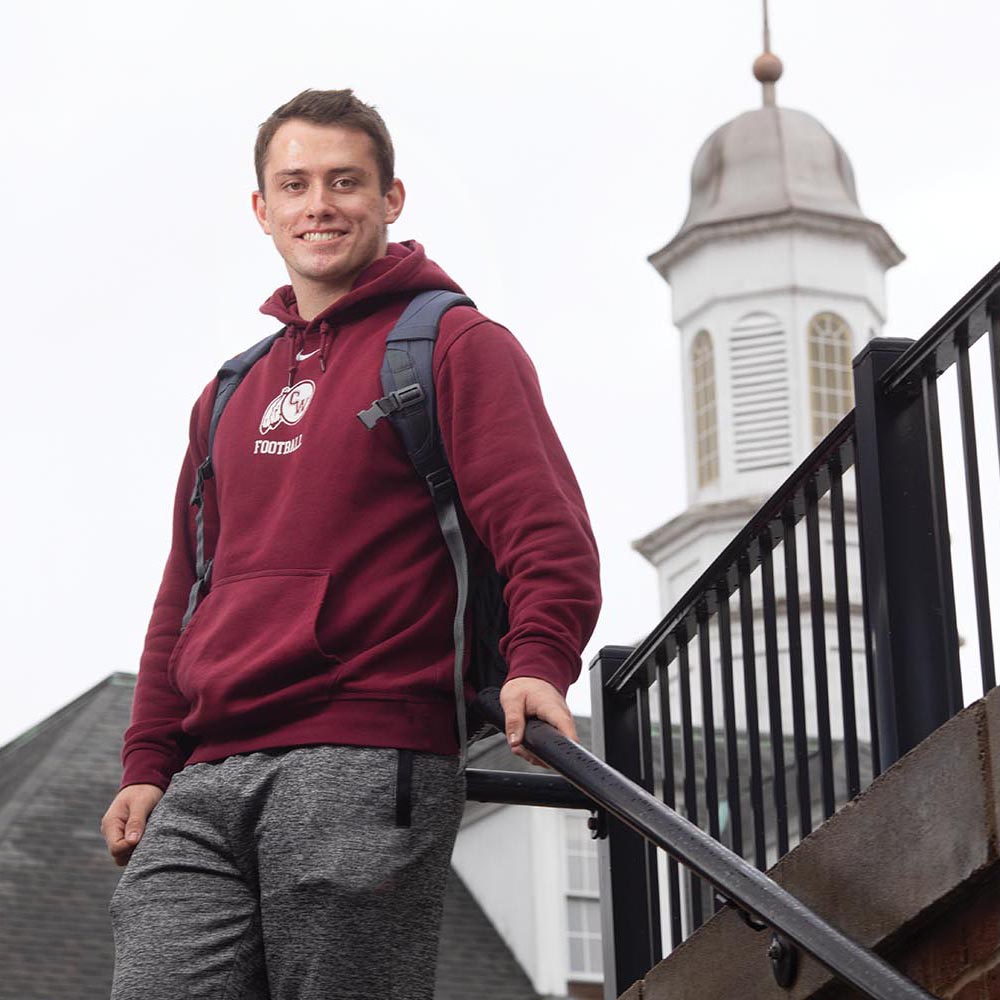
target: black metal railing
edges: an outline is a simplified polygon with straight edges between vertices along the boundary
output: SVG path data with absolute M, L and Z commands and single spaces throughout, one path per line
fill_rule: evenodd
M 982 451 L 1000 453 L 1000 265 L 956 304 L 920 341 L 874 340 L 854 361 L 856 405 L 712 562 L 652 633 L 636 649 L 603 649 L 591 669 L 595 749 L 607 762 L 741 857 L 764 869 L 972 698 L 996 685 L 988 572 L 998 561 L 987 540 L 996 520 L 984 521 Z M 645 841 L 613 824 L 601 852 L 602 927 L 616 938 L 607 954 L 620 963 L 620 948 L 632 955 L 618 984 L 626 986 L 659 958 L 661 889 Z M 672 855 L 664 889 L 668 947 L 674 947 L 720 904 L 694 874 L 685 874 Z M 982 685 L 963 685 L 953 555 L 970 565 L 975 614 L 972 624 Z M 970 352 L 985 334 L 988 338 L 996 438 L 983 437 L 982 405 Z M 937 382 L 955 366 L 958 419 L 942 428 Z M 968 529 L 958 533 L 948 510 L 962 497 Z M 963 463 L 956 473 L 952 437 L 959 433 Z
M 597 812 L 611 815 L 604 822 L 622 824 L 652 849 L 661 848 L 715 887 L 757 929 L 771 928 L 774 933 L 769 945 L 761 954 L 770 959 L 777 981 L 787 987 L 795 978 L 798 948 L 815 958 L 839 979 L 872 1000 L 933 1000 L 932 996 L 877 956 L 830 925 L 779 885 L 655 797 L 584 748 L 561 735 L 551 725 L 532 718 L 525 727 L 524 746 L 565 778 L 533 775 L 555 789 L 561 782 L 582 793 Z M 504 725 L 498 690 L 479 695 L 487 717 L 501 730 Z M 607 970 L 605 997 L 615 997 L 632 982 L 618 979 L 622 971 L 613 965 Z M 469 772 L 478 792 L 492 802 L 490 784 L 499 780 L 493 772 Z M 557 793 L 567 802 L 571 797 L 565 789 Z M 514 801 L 525 801 L 519 792 Z

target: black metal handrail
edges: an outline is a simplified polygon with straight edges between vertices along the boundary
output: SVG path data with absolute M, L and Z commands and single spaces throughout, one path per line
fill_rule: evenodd
M 812 956 L 840 980 L 873 1000 L 933 1000 L 933 996 L 911 981 L 874 953 L 834 928 L 777 883 L 584 748 L 558 733 L 552 726 L 535 718 L 527 722 L 523 743 L 528 750 L 567 779 L 596 805 L 614 816 L 713 885 L 746 916 L 769 927 L 780 936 Z M 502 731 L 504 719 L 497 689 L 479 694 L 486 716 Z
M 591 800 L 562 777 L 532 772 L 466 768 L 466 800 L 495 804 L 535 806 L 593 810 L 594 806 Z
M 882 378 L 881 387 L 889 397 L 898 393 L 913 395 L 919 394 L 921 381 L 929 371 L 936 377 L 956 363 L 957 351 L 952 335 L 959 325 L 967 324 L 969 331 L 969 346 L 990 330 L 991 323 L 1000 311 L 1000 262 L 966 293 L 917 341 L 895 362 Z

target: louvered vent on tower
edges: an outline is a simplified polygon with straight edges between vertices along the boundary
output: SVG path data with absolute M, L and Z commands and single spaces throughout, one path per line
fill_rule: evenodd
M 758 312 L 745 315 L 735 325 L 730 341 L 730 359 L 735 467 L 738 474 L 789 465 L 792 459 L 792 442 L 790 410 L 789 365 L 785 332 L 776 316 Z

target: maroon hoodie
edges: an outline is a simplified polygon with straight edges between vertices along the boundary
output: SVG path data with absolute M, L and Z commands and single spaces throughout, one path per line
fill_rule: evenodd
M 419 290 L 460 288 L 413 243 L 396 244 L 362 273 L 351 292 L 307 324 L 298 314 L 291 287 L 281 288 L 261 309 L 288 326 L 267 356 L 253 367 L 223 413 L 214 444 L 215 476 L 206 489 L 206 550 L 215 554 L 210 589 L 181 636 L 180 624 L 194 577 L 194 522 L 190 499 L 196 469 L 205 456 L 214 380 L 196 402 L 175 502 L 172 546 L 149 626 L 123 752 L 124 784 L 151 783 L 163 788 L 183 764 L 216 760 L 238 753 L 305 744 L 332 743 L 457 752 L 454 718 L 452 622 L 457 595 L 454 573 L 429 496 L 387 419 L 368 432 L 355 415 L 382 394 L 379 377 L 387 331 Z M 506 578 L 511 627 L 502 646 L 512 676 L 545 678 L 563 693 L 580 672 L 580 654 L 593 629 L 600 603 L 597 552 L 579 489 L 543 405 L 533 366 L 511 334 L 470 307 L 455 307 L 443 319 L 433 362 L 442 435 L 477 548 L 483 542 Z

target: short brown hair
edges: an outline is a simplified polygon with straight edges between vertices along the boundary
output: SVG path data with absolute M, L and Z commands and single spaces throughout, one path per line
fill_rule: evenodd
M 254 159 L 258 188 L 264 193 L 264 172 L 270 143 L 278 129 L 284 122 L 299 118 L 317 125 L 334 125 L 363 132 L 370 138 L 378 168 L 382 194 L 389 192 L 394 176 L 394 151 L 392 141 L 384 121 L 375 109 L 359 100 L 350 89 L 323 91 L 307 89 L 274 111 L 259 128 L 254 151 Z

